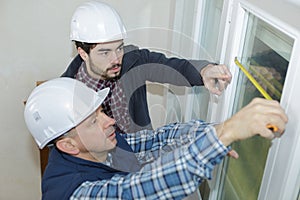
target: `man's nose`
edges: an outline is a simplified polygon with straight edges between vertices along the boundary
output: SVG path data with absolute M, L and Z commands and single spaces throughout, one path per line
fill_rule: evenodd
M 111 63 L 118 64 L 119 62 L 120 56 L 116 51 L 112 51 L 111 58 Z
M 112 118 L 106 115 L 105 114 L 104 121 L 104 127 L 107 127 L 115 125 L 116 122 L 115 119 Z

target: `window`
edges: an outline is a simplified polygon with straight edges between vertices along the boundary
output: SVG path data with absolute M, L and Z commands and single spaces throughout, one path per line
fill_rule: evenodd
M 244 44 L 242 50 L 242 55 L 239 59 L 243 65 L 254 77 L 262 86 L 273 99 L 280 100 L 287 70 L 293 46 L 293 39 L 286 35 L 250 13 L 248 13 L 248 18 Z M 244 141 L 234 143 L 232 146 L 240 155 L 239 160 L 228 159 L 224 168 L 226 174 L 224 180 L 224 184 L 219 199 L 225 199 L 238 200 L 240 199 L 257 200 L 263 175 L 266 161 L 271 142 L 260 137 L 255 137 Z M 233 112 L 237 112 L 241 108 L 247 104 L 255 97 L 263 97 L 252 83 L 247 78 L 242 72 L 239 72 L 237 93 L 236 93 Z

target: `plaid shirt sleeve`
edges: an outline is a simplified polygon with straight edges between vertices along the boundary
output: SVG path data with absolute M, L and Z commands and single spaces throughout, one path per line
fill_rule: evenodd
M 172 144 L 167 147 L 171 146 L 172 151 L 166 151 L 151 162 L 144 165 L 142 169 L 138 172 L 125 175 L 121 175 L 117 174 L 109 180 L 105 180 L 93 182 L 85 182 L 74 191 L 71 199 L 160 199 L 181 199 L 195 191 L 203 179 L 210 179 L 212 170 L 216 164 L 220 163 L 224 156 L 228 153 L 228 149 L 219 141 L 216 135 L 215 129 L 210 125 L 200 121 L 194 121 L 187 124 L 173 124 L 162 128 L 152 132 L 152 136 L 145 135 L 146 132 L 139 132 L 135 141 L 132 135 L 125 136 L 133 147 L 135 151 L 139 151 L 146 152 L 156 150 L 163 148 L 168 144 Z M 184 145 L 178 145 L 180 138 L 185 140 L 180 142 Z

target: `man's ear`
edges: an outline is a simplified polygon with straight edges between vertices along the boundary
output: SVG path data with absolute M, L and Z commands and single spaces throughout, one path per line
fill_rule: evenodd
M 86 61 L 88 57 L 88 54 L 80 47 L 77 48 L 78 53 L 83 60 Z
M 65 138 L 59 139 L 56 143 L 57 148 L 61 151 L 71 155 L 76 155 L 80 153 L 80 151 L 78 147 L 77 148 L 77 143 L 74 139 L 67 137 Z

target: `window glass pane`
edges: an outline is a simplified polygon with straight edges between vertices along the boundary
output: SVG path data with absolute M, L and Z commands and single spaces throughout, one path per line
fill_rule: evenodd
M 203 59 L 207 59 L 213 61 L 219 60 L 218 55 L 218 51 L 221 51 L 221 49 L 217 49 L 219 37 L 220 25 L 223 8 L 224 0 L 207 0 L 203 2 L 204 7 L 203 12 L 203 17 L 201 21 L 201 25 L 202 29 L 200 31 L 200 37 L 199 41 L 201 48 L 200 54 Z M 195 119 L 199 118 L 205 120 L 207 119 L 209 96 L 210 98 L 208 91 L 203 87 L 193 87 L 193 93 L 195 94 L 192 107 L 191 115 L 191 119 Z M 204 181 L 200 186 L 200 192 L 202 200 L 206 200 L 209 199 L 210 189 L 208 182 Z
M 218 60 L 218 58 L 216 58 L 217 54 L 217 46 L 219 31 L 222 12 L 223 4 L 224 0 L 206 0 L 205 3 L 204 17 L 202 21 L 202 31 L 200 41 L 201 39 L 201 46 L 205 52 L 207 59 L 214 60 Z
M 239 60 L 243 65 L 255 78 L 273 99 L 280 100 L 282 91 L 293 45 L 293 39 L 251 14 L 249 14 L 244 46 L 243 45 L 242 56 Z M 227 163 L 224 186 L 219 199 L 241 200 L 239 199 L 256 200 L 258 196 L 268 152 L 271 142 L 258 136 L 247 140 L 235 143 L 231 146 L 239 153 L 240 157 L 238 160 L 228 159 Z M 238 90 L 235 99 L 233 112 L 237 112 L 241 108 L 247 104 L 255 97 L 261 97 L 263 96 L 241 71 L 238 78 Z

